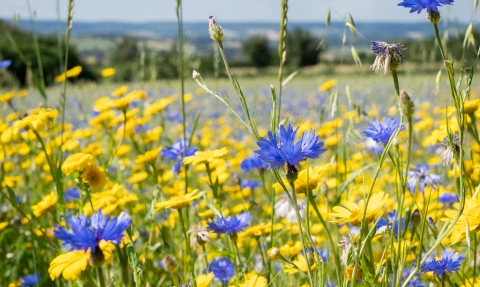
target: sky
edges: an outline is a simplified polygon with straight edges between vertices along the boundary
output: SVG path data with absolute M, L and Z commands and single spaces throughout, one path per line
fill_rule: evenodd
M 295 22 L 323 22 L 330 7 L 332 21 L 342 21 L 350 12 L 356 22 L 416 22 L 425 21 L 426 12 L 424 10 L 419 16 L 415 13 L 410 14 L 407 8 L 396 6 L 402 0 L 289 0 L 288 21 Z M 74 10 L 74 21 L 86 21 L 91 22 L 108 21 L 129 22 L 176 21 L 175 9 L 176 0 L 76 0 Z M 205 21 L 212 14 L 219 22 L 278 22 L 280 17 L 280 0 L 183 0 L 183 16 L 185 22 L 192 22 Z M 28 19 L 28 7 L 26 3 L 29 1 L 37 19 L 46 20 L 55 20 L 57 16 L 57 2 L 59 2 L 61 19 L 66 19 L 68 0 L 0 0 L 0 18 L 11 19 L 13 15 L 19 15 L 21 19 Z M 473 12 L 473 6 L 474 0 L 456 0 L 452 6 L 448 5 L 441 8 L 441 14 L 465 23 L 477 17 Z

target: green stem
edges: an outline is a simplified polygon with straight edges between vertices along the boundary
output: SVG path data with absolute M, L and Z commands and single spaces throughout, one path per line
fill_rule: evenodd
M 328 226 L 323 217 L 318 209 L 318 208 L 313 197 L 313 195 L 310 190 L 308 194 L 308 200 L 309 200 L 323 227 L 323 228 L 327 235 L 327 239 L 330 246 L 334 260 L 336 269 L 337 283 L 338 281 L 340 285 L 341 279 L 341 267 L 339 258 L 337 250 L 337 246 L 334 242 Z
M 180 72 L 179 76 L 181 85 L 181 95 L 182 117 L 183 132 L 184 146 L 183 144 L 184 150 L 184 154 L 186 154 L 187 144 L 186 120 L 185 101 L 184 97 L 185 93 L 185 83 L 184 85 L 185 77 L 185 71 L 183 45 L 183 9 L 182 0 L 177 0 L 177 4 L 176 11 L 178 27 L 178 38 L 179 56 Z M 185 180 L 185 194 L 189 193 L 188 192 L 188 171 L 186 167 L 184 168 Z
M 439 31 L 438 26 L 437 24 L 433 24 L 434 26 L 435 33 L 438 45 L 439 45 L 440 50 L 442 57 L 442 58 L 445 62 L 446 59 L 444 50 L 443 45 L 441 40 Z
M 296 216 L 302 244 L 303 252 L 304 257 L 306 261 L 306 265 L 310 286 L 315 286 L 314 283 L 310 268 L 309 261 L 308 251 L 309 249 L 307 245 L 306 247 L 306 241 L 302 226 L 302 220 L 301 216 L 299 212 L 299 209 L 297 201 L 297 197 L 295 189 L 295 185 L 294 182 L 289 182 L 291 187 L 292 192 L 291 196 L 288 192 L 286 192 L 292 204 L 295 211 Z M 316 252 L 315 249 L 314 252 Z
M 397 95 L 398 97 L 400 94 L 399 85 L 398 76 L 396 70 L 392 70 L 392 74 L 394 82 L 394 84 Z
M 101 287 L 106 287 L 105 280 L 102 268 L 101 266 L 100 266 L 96 268 L 97 272 L 98 285 Z
M 183 209 L 178 209 L 179 216 L 182 228 L 182 231 L 185 239 L 186 245 L 186 253 L 183 257 L 183 260 L 185 260 L 187 256 L 192 256 L 192 252 L 190 246 L 190 242 L 189 238 L 187 234 L 187 231 L 183 217 L 182 210 Z M 194 287 L 196 286 L 194 270 L 194 262 L 193 258 L 190 258 L 189 263 L 189 270 L 191 275 L 191 279 Z
M 282 12 L 281 16 L 282 16 L 280 24 L 279 41 L 279 48 L 278 48 L 280 63 L 278 74 L 279 85 L 278 102 L 277 123 L 281 122 L 280 121 L 281 109 L 282 92 L 283 72 L 283 68 L 285 63 L 286 57 L 285 50 L 286 46 L 287 24 L 287 22 L 288 0 L 282 0 L 281 4 L 282 6 Z

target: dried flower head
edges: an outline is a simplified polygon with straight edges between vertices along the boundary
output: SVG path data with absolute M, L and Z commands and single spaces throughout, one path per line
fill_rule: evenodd
M 375 41 L 371 41 L 371 49 L 376 56 L 376 58 L 371 68 L 376 72 L 383 70 L 385 74 L 388 71 L 394 71 L 397 69 L 401 62 L 402 55 L 401 51 L 406 49 L 400 44 L 389 44 L 385 42 Z
M 443 143 L 442 141 L 441 145 L 446 147 L 446 149 L 442 152 L 441 156 L 441 160 L 442 164 L 446 166 L 451 164 L 454 156 L 454 152 L 458 157 L 460 150 L 460 141 L 457 135 L 455 134 L 449 134 L 451 135 L 446 137 L 445 137 Z M 451 137 L 452 146 L 450 143 L 450 137 Z
M 212 240 L 210 234 L 208 233 L 207 226 L 203 227 L 199 224 L 196 224 L 191 226 L 187 232 L 187 234 L 190 234 L 190 244 L 192 248 L 193 249 L 197 249 L 199 245 L 204 246 L 206 242 L 211 242 Z

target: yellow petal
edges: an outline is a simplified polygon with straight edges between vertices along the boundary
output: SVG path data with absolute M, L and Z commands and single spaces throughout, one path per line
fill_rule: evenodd
M 99 243 L 99 246 L 102 251 L 104 255 L 105 264 L 107 265 L 110 264 L 113 259 L 113 252 L 115 249 L 115 245 L 110 241 L 101 240 Z
M 64 279 L 73 281 L 77 279 L 81 272 L 87 268 L 90 257 L 90 249 L 87 251 L 79 250 L 62 254 L 58 256 L 52 261 L 48 270 L 50 277 L 52 281 L 57 278 L 62 274 Z

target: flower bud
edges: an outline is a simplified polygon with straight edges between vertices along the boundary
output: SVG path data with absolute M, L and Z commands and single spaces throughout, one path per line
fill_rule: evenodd
M 447 69 L 449 71 L 453 68 L 451 62 L 449 60 L 445 60 L 444 63 L 444 65 Z
M 400 96 L 399 107 L 401 112 L 405 117 L 410 118 L 412 117 L 415 109 L 414 103 L 413 102 L 407 93 L 403 90 L 402 90 L 400 94 Z
M 278 248 L 277 247 L 273 247 L 269 249 L 267 253 L 269 258 L 274 261 L 278 259 L 280 256 L 280 252 Z
M 418 209 L 416 209 L 412 212 L 411 217 L 411 223 L 414 228 L 415 228 L 420 224 L 421 220 L 421 215 Z
M 439 22 L 440 18 L 441 18 L 440 13 L 432 11 L 429 12 L 427 17 L 429 21 L 433 24 L 437 24 Z
M 168 254 L 163 258 L 162 263 L 165 269 L 166 270 L 171 273 L 173 273 L 177 271 L 178 265 L 176 259 L 171 255 Z
M 323 195 L 327 195 L 328 191 L 328 189 L 329 189 L 327 184 L 326 182 L 322 180 L 321 184 L 320 185 L 320 191 Z
M 198 71 L 194 70 L 193 69 L 192 75 L 193 79 L 198 80 L 200 80 L 201 76 L 201 75 Z
M 211 38 L 217 42 L 218 42 L 222 41 L 223 37 L 223 30 L 221 26 L 217 24 L 217 23 L 213 17 L 214 16 L 210 16 L 209 19 L 209 31 Z

